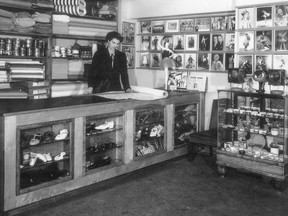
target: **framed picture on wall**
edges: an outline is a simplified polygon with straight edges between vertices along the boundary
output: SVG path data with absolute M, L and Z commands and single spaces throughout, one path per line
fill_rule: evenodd
M 151 62 L 151 67 L 154 68 L 160 68 L 161 60 L 161 54 L 159 53 L 151 53 L 151 58 L 150 56 Z
M 288 30 L 276 30 L 275 33 L 275 47 L 276 45 L 275 50 L 278 51 L 287 51 L 288 47 Z
M 126 55 L 127 63 L 127 67 L 130 68 L 134 68 L 135 64 L 135 47 L 133 46 L 128 46 L 122 45 L 122 53 L 123 51 Z
M 228 19 L 226 16 L 218 16 L 216 17 L 212 17 L 211 20 L 211 29 L 212 31 L 227 30 L 228 22 L 227 23 Z
M 197 35 L 195 34 L 191 34 L 193 35 L 185 35 L 185 50 L 191 50 L 196 51 L 197 47 Z
M 272 27 L 272 7 L 259 7 L 256 9 L 257 13 L 256 27 Z
M 244 32 L 240 32 L 239 35 L 239 51 L 245 52 L 246 51 L 253 51 L 254 49 L 254 32 L 252 31 L 248 31 Z
M 238 28 L 241 29 L 253 28 L 254 26 L 254 8 L 242 8 L 238 10 Z
M 210 49 L 210 34 L 199 34 L 199 51 L 209 51 Z
M 272 69 L 272 55 L 256 55 L 255 58 L 255 70 L 260 70 L 269 71 L 267 70 Z
M 235 29 L 236 24 L 236 20 L 235 16 L 228 16 L 228 23 L 227 30 L 232 31 L 236 30 Z
M 253 70 L 254 72 L 253 66 L 253 62 L 252 55 L 239 55 L 238 58 L 238 66 L 239 68 L 243 68 L 244 69 L 246 74 L 252 74 Z
M 122 44 L 125 44 L 134 45 L 135 31 L 135 23 L 123 22 L 122 25 L 122 32 L 123 40 Z
M 256 31 L 256 51 L 271 51 L 272 47 L 272 31 L 270 30 L 268 31 Z
M 150 53 L 146 52 L 148 53 L 140 53 L 140 66 L 142 67 L 149 68 L 150 66 Z
M 275 7 L 274 24 L 275 27 L 288 26 L 288 22 L 287 18 L 288 12 L 288 5 L 276 5 Z
M 273 58 L 273 69 L 285 69 L 287 74 L 288 70 L 288 55 L 274 55 Z
M 198 56 L 197 69 L 200 70 L 209 70 L 210 60 L 210 53 L 199 53 Z
M 228 33 L 230 34 L 226 34 L 225 41 L 225 47 L 226 51 L 234 51 L 235 45 L 235 34 L 233 33 Z
M 231 68 L 234 68 L 235 67 L 234 62 L 235 64 L 235 60 L 234 53 L 226 53 L 225 56 L 225 69 L 227 70 Z
M 194 31 L 195 23 L 195 19 L 181 19 L 179 22 L 180 33 L 181 32 L 190 32 Z
M 165 22 L 163 21 L 152 21 L 151 23 L 152 33 L 164 33 L 165 26 Z
M 196 67 L 196 64 L 197 60 L 196 53 L 185 53 L 184 60 L 185 64 L 184 62 L 184 68 L 187 69 L 194 69 L 195 71 Z
M 196 18 L 195 21 L 195 31 L 210 31 L 211 20 L 210 17 L 206 17 L 208 18 Z
M 175 64 L 175 68 L 179 69 L 183 69 L 184 61 L 184 55 L 183 53 L 179 53 L 179 54 L 173 56 L 173 57 Z
M 151 33 L 151 21 L 143 21 L 141 22 L 140 23 L 140 33 Z
M 173 35 L 173 49 L 176 50 L 183 50 L 184 48 L 184 35 Z
M 169 33 L 170 32 L 179 32 L 179 20 L 167 20 L 165 23 L 165 32 Z
M 214 71 L 224 71 L 225 69 L 224 65 L 224 61 L 223 54 L 221 53 L 213 53 L 212 55 L 211 66 L 211 70 Z
M 212 50 L 223 50 L 224 48 L 224 34 L 213 34 L 212 37 Z
M 173 37 L 171 36 L 163 36 L 161 39 L 160 44 L 163 46 L 161 47 L 165 47 L 169 46 L 167 47 L 172 50 L 173 48 Z
M 140 50 L 145 51 L 151 50 L 150 49 L 151 37 L 147 35 L 143 36 L 141 36 Z
M 161 41 L 163 37 L 164 36 L 154 35 L 152 36 L 151 37 L 151 41 L 150 50 L 153 51 L 161 51 L 161 46 L 160 48 L 159 44 Z

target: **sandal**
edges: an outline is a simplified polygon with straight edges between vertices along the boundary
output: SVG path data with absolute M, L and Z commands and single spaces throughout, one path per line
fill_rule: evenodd
M 65 155 L 66 155 L 66 152 L 62 152 L 60 153 L 54 157 L 54 161 L 56 161 L 63 160 Z
M 41 134 L 36 133 L 35 135 L 34 133 L 34 137 L 30 140 L 29 145 L 31 145 L 31 146 L 39 144 L 41 139 Z
M 67 138 L 68 134 L 68 130 L 66 129 L 62 129 L 59 133 L 55 138 L 55 140 L 62 140 L 66 138 Z

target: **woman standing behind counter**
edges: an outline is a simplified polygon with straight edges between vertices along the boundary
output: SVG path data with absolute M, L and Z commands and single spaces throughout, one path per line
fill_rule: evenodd
M 88 77 L 88 83 L 89 87 L 93 87 L 93 93 L 105 92 L 110 91 L 120 91 L 124 90 L 126 92 L 131 92 L 127 70 L 127 61 L 125 53 L 117 50 L 117 48 L 123 40 L 123 37 L 117 32 L 114 31 L 107 33 L 106 38 L 107 43 L 107 47 L 101 48 L 95 53 L 93 57 L 91 70 Z

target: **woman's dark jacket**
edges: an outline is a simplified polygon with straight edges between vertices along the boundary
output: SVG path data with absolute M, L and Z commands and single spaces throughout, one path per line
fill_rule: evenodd
M 89 87 L 93 87 L 93 93 L 103 92 L 110 91 L 118 91 L 123 90 L 121 86 L 121 82 L 125 91 L 130 88 L 128 75 L 127 70 L 127 61 L 125 53 L 115 50 L 114 63 L 112 69 L 112 59 L 109 53 L 108 48 L 101 48 L 94 54 L 92 62 L 91 70 L 88 76 L 88 83 Z M 120 83 L 120 78 L 122 79 Z

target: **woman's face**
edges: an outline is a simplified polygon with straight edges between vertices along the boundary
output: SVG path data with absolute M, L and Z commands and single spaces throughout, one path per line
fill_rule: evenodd
M 119 40 L 115 38 L 111 39 L 113 40 L 108 41 L 108 49 L 113 52 L 115 52 L 115 51 L 120 44 L 120 40 Z

